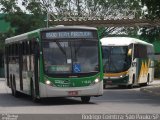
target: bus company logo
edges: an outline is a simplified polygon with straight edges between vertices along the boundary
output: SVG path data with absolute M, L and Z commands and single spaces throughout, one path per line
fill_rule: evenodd
M 70 80 L 55 80 L 55 83 L 58 84 L 70 84 Z
M 149 68 L 150 64 L 150 60 L 149 59 L 148 63 L 145 61 L 142 62 L 140 73 L 140 76 L 144 76 L 147 75 Z

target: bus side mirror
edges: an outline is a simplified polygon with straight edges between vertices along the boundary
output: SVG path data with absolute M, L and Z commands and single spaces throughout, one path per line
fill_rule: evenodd
M 131 56 L 132 54 L 132 49 L 129 49 L 127 55 L 127 56 Z

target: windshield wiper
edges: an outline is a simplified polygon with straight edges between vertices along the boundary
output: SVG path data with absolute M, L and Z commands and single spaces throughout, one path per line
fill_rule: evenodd
M 62 46 L 61 46 L 59 42 L 56 41 L 56 43 L 60 49 L 62 53 L 66 56 L 66 53 Z

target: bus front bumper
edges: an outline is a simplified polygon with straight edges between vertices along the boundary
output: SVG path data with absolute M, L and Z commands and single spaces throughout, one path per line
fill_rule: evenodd
M 104 80 L 104 85 L 127 85 L 129 81 L 129 76 L 126 76 L 122 78 L 121 77 L 117 78 L 104 78 L 104 79 L 103 82 Z
M 49 86 L 45 84 L 41 83 L 39 85 L 40 92 L 39 96 L 40 98 L 51 97 L 72 97 L 87 96 L 101 96 L 103 93 L 103 81 L 101 81 L 98 83 L 90 86 L 80 87 L 71 87 L 67 88 L 61 87 L 57 87 Z

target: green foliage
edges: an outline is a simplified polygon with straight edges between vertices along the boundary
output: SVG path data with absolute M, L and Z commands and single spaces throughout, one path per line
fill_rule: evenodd
M 146 6 L 147 6 L 148 10 L 148 15 L 146 16 L 152 19 L 159 18 L 160 18 L 160 1 L 158 0 L 141 0 L 142 4 Z
M 160 61 L 156 61 L 155 64 L 155 70 L 154 74 L 155 78 L 160 78 Z
M 22 10 L 18 5 L 17 7 L 17 0 L 5 1 L 7 0 L 0 0 L 0 4 L 2 7 L 0 12 L 7 13 L 4 19 L 10 23 L 15 35 L 30 31 L 41 27 L 45 27 L 47 22 L 43 21 L 46 19 L 46 11 L 50 11 L 53 12 L 53 9 L 59 13 L 57 14 L 60 14 L 64 12 L 70 12 L 70 15 L 74 14 L 72 13 L 77 11 L 79 16 L 83 15 L 84 12 L 94 16 L 94 15 L 98 14 L 103 16 L 106 13 L 108 13 L 108 16 L 116 16 L 123 13 L 125 8 L 127 10 L 132 10 L 136 9 L 137 10 L 141 10 L 141 8 L 140 1 L 134 0 L 49 0 L 52 3 L 48 4 L 48 0 L 26 0 L 22 0 L 22 5 L 25 7 L 29 14 L 26 14 L 26 11 Z M 115 30 L 120 33 L 127 33 L 124 35 L 132 36 L 136 36 L 137 30 L 138 29 L 126 28 L 121 29 L 121 32 L 116 30 L 120 28 L 106 28 L 105 26 L 98 29 L 101 37 L 107 36 Z M 159 34 L 158 30 L 157 32 L 151 30 L 151 32 L 148 32 L 146 28 L 143 28 L 142 31 L 141 38 L 151 40 L 151 37 L 156 36 L 156 40 L 158 38 L 157 33 Z M 154 4 L 156 0 L 141 0 L 144 6 L 145 4 L 149 6 L 149 3 Z M 160 2 L 157 2 L 157 7 L 159 3 Z M 148 8 L 151 9 L 151 7 Z M 117 12 L 112 12 L 115 11 Z
M 0 3 L 1 7 L 0 12 L 4 13 L 4 18 L 3 18 L 6 22 L 10 23 L 11 28 L 5 33 L 0 33 L 0 51 L 4 51 L 4 42 L 7 37 L 9 37 L 24 33 L 30 31 L 34 30 L 38 28 L 44 27 L 46 26 L 46 22 L 44 21 L 46 17 L 46 9 L 43 8 L 41 4 L 38 0 L 34 1 L 35 0 L 23 1 L 22 3 L 26 9 L 26 11 L 22 10 L 17 4 L 17 0 L 1 0 Z M 25 12 L 27 11 L 28 13 Z
M 146 17 L 152 20 L 155 19 L 159 19 L 160 17 L 160 4 L 159 0 L 141 0 L 142 4 L 142 5 L 147 7 L 148 14 L 146 14 Z M 153 42 L 157 40 L 160 40 L 160 27 L 156 27 L 157 26 L 149 28 L 145 27 L 142 27 L 144 28 L 140 30 L 142 31 L 141 39 L 143 39 L 147 41 L 152 43 Z
M 14 30 L 13 29 L 9 29 L 6 33 L 0 33 L 0 52 L 3 52 L 4 50 L 4 43 L 5 39 L 14 35 Z
M 17 11 L 21 11 L 20 7 L 17 6 L 17 0 L 1 0 L 0 3 L 1 7 L 1 11 L 3 11 L 3 13 L 7 13 Z
M 105 35 L 105 31 L 106 31 L 105 27 L 99 27 L 98 30 L 98 34 L 100 39 L 104 37 Z
M 27 4 L 28 5 L 24 4 L 26 8 L 27 12 L 28 10 L 29 12 L 27 15 L 26 11 L 22 11 L 20 7 L 16 4 L 17 2 L 17 0 L 8 1 L 4 0 L 1 0 L 0 5 L 2 5 L 1 12 L 6 13 L 5 16 L 5 21 L 10 23 L 11 27 L 15 29 L 14 34 L 15 35 L 16 35 L 30 31 L 38 28 L 46 26 L 44 21 L 46 14 L 45 15 L 46 11 L 43 9 L 42 8 L 40 2 L 34 2 L 34 0 L 30 0 Z
M 65 0 L 56 0 L 55 2 L 55 6 L 59 8 L 66 7 L 67 5 L 67 1 Z
M 157 40 L 160 40 L 160 27 L 144 27 L 139 31 L 141 32 L 140 39 L 144 40 L 148 42 L 152 43 Z

